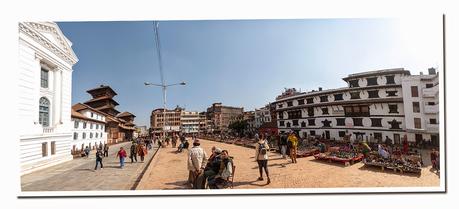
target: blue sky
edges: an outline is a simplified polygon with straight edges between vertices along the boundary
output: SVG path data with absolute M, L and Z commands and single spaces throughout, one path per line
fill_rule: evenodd
M 192 111 L 205 111 L 213 102 L 221 102 L 225 105 L 240 106 L 247 110 L 261 107 L 270 102 L 288 86 L 309 91 L 321 87 L 325 89 L 342 87 L 346 85 L 342 78 L 351 73 L 382 69 L 402 67 L 417 75 L 421 71 L 426 72 L 428 67 L 441 67 L 442 48 L 441 31 L 441 16 L 409 19 L 315 19 L 293 20 L 248 20 L 160 21 L 159 28 L 162 60 L 165 80 L 167 84 L 185 81 L 187 85 L 168 88 L 168 109 L 178 105 Z M 136 22 L 58 22 L 66 37 L 74 43 L 72 47 L 79 59 L 73 69 L 72 104 L 89 100 L 91 96 L 85 91 L 101 84 L 109 85 L 119 94 L 114 98 L 120 105 L 116 108 L 120 111 L 128 111 L 136 115 L 136 125 L 148 125 L 151 111 L 162 106 L 162 95 L 160 87 L 144 87 L 144 82 L 161 83 L 159 73 L 152 20 Z

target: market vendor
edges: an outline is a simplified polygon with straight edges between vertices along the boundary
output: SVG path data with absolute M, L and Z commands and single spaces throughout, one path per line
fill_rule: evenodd
M 385 159 L 388 159 L 389 157 L 389 152 L 385 150 L 381 144 L 379 144 L 378 147 L 378 151 L 379 155 Z
M 366 142 L 362 142 L 360 143 L 361 145 L 362 153 L 363 153 L 365 158 L 368 157 L 369 153 L 371 150 L 371 149 L 367 143 Z

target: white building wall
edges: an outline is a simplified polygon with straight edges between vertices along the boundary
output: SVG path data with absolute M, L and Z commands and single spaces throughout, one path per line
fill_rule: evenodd
M 105 131 L 105 124 L 101 122 L 97 123 L 92 121 L 85 120 L 74 118 L 72 118 L 72 124 L 74 124 L 72 139 L 71 145 L 70 147 L 70 151 L 74 149 L 74 147 L 76 151 L 81 151 L 81 148 L 91 145 L 91 149 L 97 148 L 96 145 L 99 146 L 99 144 L 107 144 L 107 134 Z M 84 128 L 83 122 L 86 122 L 86 128 Z M 78 123 L 78 127 L 75 129 L 75 123 Z M 75 140 L 75 133 L 77 134 L 77 138 Z M 91 124 L 93 124 L 93 128 L 91 130 Z M 85 138 L 83 138 L 83 133 L 85 133 Z M 93 137 L 91 139 L 91 133 Z
M 68 63 L 48 48 L 39 43 L 24 32 L 21 29 L 19 33 L 19 59 L 18 82 L 19 88 L 18 101 L 18 121 L 21 126 L 19 134 L 20 138 L 20 152 L 21 174 L 24 174 L 72 159 L 72 157 L 68 151 L 71 139 L 70 118 L 71 74 L 72 64 Z M 50 102 L 50 122 L 49 127 L 43 127 L 39 122 L 39 98 L 46 97 Z M 49 85 L 47 89 L 41 88 L 40 82 L 41 68 L 41 63 L 47 63 L 52 68 L 49 72 Z M 42 149 L 42 143 L 46 143 L 47 151 L 47 156 L 43 156 Z M 51 154 L 51 142 L 55 142 L 55 154 Z M 20 28 L 29 28 L 24 23 L 20 23 Z M 36 34 L 41 34 L 37 30 L 31 29 Z M 51 43 L 49 46 L 59 47 Z
M 277 102 L 276 109 L 282 112 L 283 119 L 278 118 L 278 123 L 279 131 L 299 130 L 301 137 L 305 133 L 310 136 L 311 131 L 317 135 L 321 135 L 327 131 L 330 135 L 330 138 L 341 139 L 339 135 L 339 131 L 346 131 L 350 133 L 358 132 L 363 133 L 368 137 L 372 134 L 378 133 L 382 135 L 382 141 L 387 137 L 391 139 L 398 138 L 399 143 L 405 134 L 408 136 L 408 140 L 413 142 L 415 141 L 414 134 L 406 132 L 406 122 L 405 117 L 406 109 L 404 103 L 400 99 L 406 97 L 403 93 L 402 88 L 394 85 L 401 85 L 403 76 L 397 73 L 393 78 L 395 83 L 390 86 L 386 86 L 386 75 L 376 76 L 369 77 L 377 77 L 378 86 L 361 89 L 360 87 L 367 87 L 367 78 L 358 78 L 359 83 L 359 87 L 346 89 L 338 92 L 335 90 L 330 90 L 310 92 L 305 95 L 298 95 L 283 99 L 284 101 Z M 355 117 L 362 118 L 363 126 L 354 126 L 352 117 L 344 117 L 343 105 L 351 105 L 345 104 L 334 105 L 334 94 L 343 94 L 343 101 L 359 101 L 359 99 L 351 99 L 351 92 L 360 92 L 360 100 L 370 100 L 370 117 Z M 298 126 L 293 126 L 293 120 L 288 119 L 288 111 L 295 110 L 301 109 L 301 119 L 298 119 Z M 313 98 L 314 102 L 313 110 L 314 116 L 308 116 L 308 107 L 298 107 L 298 99 L 304 99 L 304 106 L 310 106 L 305 99 Z M 378 89 L 378 94 L 380 99 L 398 99 L 398 101 L 376 102 L 371 102 L 378 99 L 369 98 L 368 91 L 373 91 Z M 381 118 L 381 123 L 382 127 L 372 127 L 371 118 Z M 336 118 L 345 118 L 345 126 L 337 126 L 336 122 Z M 397 105 L 398 113 L 389 113 L 389 105 Z M 395 119 L 399 124 L 400 129 L 392 129 L 390 122 Z M 397 91 L 396 96 L 387 96 L 386 91 Z M 320 102 L 320 97 L 328 95 L 328 102 Z M 327 120 L 331 122 L 330 127 L 323 127 L 323 121 Z M 322 108 L 328 108 L 329 114 L 323 115 Z M 309 120 L 313 119 L 316 125 L 309 125 Z M 288 101 L 292 101 L 293 106 L 288 106 Z M 302 127 L 301 125 L 304 120 L 306 126 Z M 282 120 L 285 126 L 280 126 Z M 289 121 L 290 127 L 286 126 Z M 355 139 L 355 134 L 351 136 Z
M 180 120 L 181 124 L 180 130 L 184 133 L 198 133 L 200 125 L 199 126 L 200 117 L 199 112 L 182 111 Z

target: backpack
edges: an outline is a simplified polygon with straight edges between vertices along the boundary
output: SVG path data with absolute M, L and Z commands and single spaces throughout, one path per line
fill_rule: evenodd
M 259 143 L 259 154 L 265 155 L 267 152 L 267 150 L 265 146 L 265 143 L 262 143 L 264 144 Z

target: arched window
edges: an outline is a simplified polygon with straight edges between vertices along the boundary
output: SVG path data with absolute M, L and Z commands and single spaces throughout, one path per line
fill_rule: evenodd
M 41 97 L 39 101 L 39 122 L 41 125 L 46 127 L 49 126 L 50 116 L 49 117 L 50 107 L 50 103 L 48 99 L 44 97 Z

